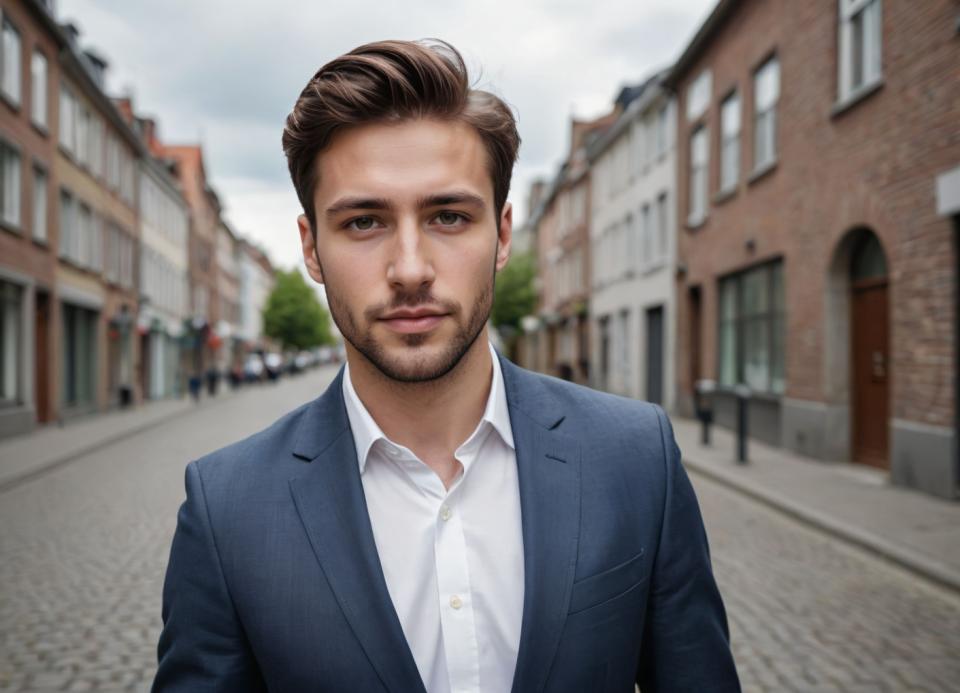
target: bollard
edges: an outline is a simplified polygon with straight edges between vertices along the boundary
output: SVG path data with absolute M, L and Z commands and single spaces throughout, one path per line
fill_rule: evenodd
M 750 395 L 750 391 L 748 387 L 740 385 L 735 388 L 737 399 L 738 424 L 737 429 L 737 460 L 738 464 L 746 464 L 748 461 L 747 446 L 748 428 L 748 407 Z
M 715 390 L 715 382 L 711 380 L 698 380 L 695 384 L 694 388 L 695 392 L 695 404 L 696 416 L 701 422 L 701 440 L 703 446 L 710 446 L 710 426 L 713 420 L 713 394 Z

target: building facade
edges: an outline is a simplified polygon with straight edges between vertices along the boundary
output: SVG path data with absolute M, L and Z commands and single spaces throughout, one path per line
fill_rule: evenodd
M 674 205 L 675 160 L 673 142 L 674 105 L 671 95 L 661 87 L 662 73 L 636 87 L 623 89 L 616 103 L 621 116 L 589 149 L 593 183 L 590 228 L 592 266 L 589 314 L 592 322 L 591 370 L 595 387 L 630 397 L 646 399 L 672 409 L 673 399 L 675 334 L 674 277 L 676 240 Z
M 141 304 L 137 324 L 141 345 L 141 389 L 150 400 L 180 395 L 186 390 L 181 374 L 185 367 L 182 344 L 189 315 L 189 288 L 188 243 L 189 213 L 176 181 L 162 163 L 150 157 L 141 160 L 141 215 L 140 278 Z
M 0 184 L 0 437 L 31 429 L 35 421 L 56 420 L 60 410 L 55 375 L 49 370 L 58 363 L 60 328 L 56 281 L 58 234 L 55 224 L 57 179 L 54 163 L 57 155 L 56 93 L 60 78 L 58 29 L 47 9 L 39 4 L 3 0 L 0 4 Z
M 241 312 L 239 334 L 244 343 L 244 348 L 248 352 L 265 349 L 263 330 L 263 310 L 275 284 L 274 269 L 269 259 L 262 249 L 246 241 L 241 241 L 240 270 L 240 308 Z
M 695 382 L 706 378 L 717 382 L 716 415 L 721 424 L 734 424 L 734 385 L 750 388 L 750 434 L 816 458 L 854 461 L 889 470 L 892 481 L 946 496 L 957 494 L 957 289 L 956 231 L 948 207 L 937 207 L 937 190 L 960 160 L 959 120 L 960 44 L 955 3 L 944 0 L 918 4 L 902 0 L 841 0 L 827 4 L 722 0 L 688 46 L 666 81 L 677 93 L 679 258 L 678 279 L 678 382 L 681 408 L 690 413 Z

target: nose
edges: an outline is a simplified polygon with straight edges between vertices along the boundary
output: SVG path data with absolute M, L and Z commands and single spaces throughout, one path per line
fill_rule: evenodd
M 414 293 L 435 280 L 435 273 L 427 239 L 416 221 L 409 220 L 400 222 L 394 237 L 387 272 L 387 279 L 394 289 L 403 293 Z

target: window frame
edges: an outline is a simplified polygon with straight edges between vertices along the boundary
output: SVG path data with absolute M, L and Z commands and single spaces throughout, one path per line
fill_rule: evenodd
M 21 233 L 23 229 L 23 197 L 24 183 L 23 178 L 24 158 L 21 148 L 7 139 L 0 137 L 0 225 L 10 230 Z M 14 189 L 10 198 L 13 204 L 13 215 L 8 218 L 8 208 L 6 202 L 6 195 L 7 181 L 6 176 L 8 156 L 16 159 L 15 168 L 10 168 L 17 173 L 14 179 Z
M 691 132 L 689 138 L 689 174 L 687 183 L 688 191 L 688 205 L 687 226 L 692 228 L 701 225 L 706 219 L 708 215 L 709 195 L 709 126 L 705 123 L 700 123 Z M 695 162 L 697 137 L 702 135 L 703 141 L 703 161 L 699 167 Z M 698 172 L 702 179 L 702 195 L 698 198 L 696 194 L 697 188 L 695 182 L 698 178 Z M 695 201 L 700 201 L 700 206 L 694 207 Z
M 743 124 L 743 102 L 739 91 L 734 87 L 720 103 L 720 135 L 719 152 L 720 164 L 719 169 L 720 177 L 718 194 L 722 195 L 734 191 L 739 184 L 741 159 L 740 155 Z M 727 132 L 728 128 L 726 120 L 729 105 L 735 101 L 736 123 L 736 128 L 734 132 Z M 732 180 L 726 180 L 729 153 L 728 148 L 734 152 Z
M 837 94 L 838 102 L 843 103 L 849 102 L 870 91 L 883 81 L 883 12 L 881 0 L 837 0 L 838 18 L 837 67 L 838 71 Z M 854 23 L 857 17 L 861 17 L 865 23 L 871 11 L 875 11 L 872 21 L 872 28 L 875 33 L 868 34 L 864 24 L 864 39 L 860 44 L 861 51 L 862 81 L 854 84 Z
M 738 386 L 746 384 L 746 331 L 749 323 L 765 324 L 765 335 L 768 354 L 766 385 L 761 389 L 750 387 L 751 394 L 777 398 L 785 396 L 786 334 L 786 303 L 784 262 L 782 256 L 717 278 L 717 331 L 716 370 L 718 387 L 722 390 L 731 391 Z M 747 277 L 763 272 L 767 301 L 766 310 L 745 315 L 744 307 L 744 287 Z M 724 376 L 724 328 L 733 329 L 734 383 L 727 382 Z M 732 317 L 724 315 L 724 286 L 734 286 L 734 313 Z M 775 348 L 777 344 L 782 346 L 779 357 Z M 780 378 L 779 388 L 775 386 L 777 374 Z M 781 330 L 780 339 L 776 335 L 777 329 Z
M 31 53 L 30 74 L 31 78 L 30 91 L 31 95 L 30 114 L 31 124 L 45 134 L 49 134 L 50 113 L 49 84 L 49 60 L 44 52 L 35 46 Z M 43 70 L 42 79 L 38 78 L 38 72 L 36 68 L 38 58 L 42 60 Z M 42 100 L 42 107 L 37 106 Z M 39 114 L 42 119 L 38 118 Z
M 778 135 L 778 125 L 777 118 L 779 102 L 782 91 L 781 86 L 781 68 L 778 53 L 772 53 L 763 60 L 753 72 L 753 129 L 752 176 L 756 176 L 774 166 L 778 162 L 779 149 L 777 145 Z M 758 96 L 761 89 L 761 81 L 770 69 L 775 69 L 776 81 L 775 95 L 770 102 L 762 107 Z M 761 132 L 761 122 L 769 122 L 772 133 L 770 137 L 771 148 L 768 158 L 760 159 L 760 143 L 763 136 Z
M 15 109 L 21 108 L 23 97 L 23 37 L 21 32 L 5 13 L 0 12 L 0 95 Z M 10 54 L 17 56 L 15 70 L 11 73 L 15 87 L 15 93 L 8 89 L 7 76 L 8 69 L 6 60 L 8 48 L 7 44 L 8 36 L 8 31 L 15 35 L 17 44 L 15 52 Z

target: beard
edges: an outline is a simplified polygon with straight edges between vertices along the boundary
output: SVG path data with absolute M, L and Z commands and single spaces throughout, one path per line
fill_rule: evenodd
M 327 298 L 332 318 L 345 339 L 389 380 L 406 383 L 423 383 L 437 380 L 444 377 L 456 367 L 476 341 L 491 313 L 493 301 L 495 274 L 476 297 L 468 314 L 464 315 L 461 304 L 453 301 L 442 301 L 433 297 L 428 286 L 414 294 L 396 294 L 390 303 L 373 306 L 363 311 L 363 328 L 334 287 L 326 283 Z M 398 334 L 403 344 L 401 355 L 392 353 L 374 335 L 371 326 L 375 324 L 379 316 L 390 310 L 415 307 L 424 304 L 439 307 L 456 325 L 456 333 L 441 348 L 437 354 L 416 349 L 430 340 L 431 333 Z

